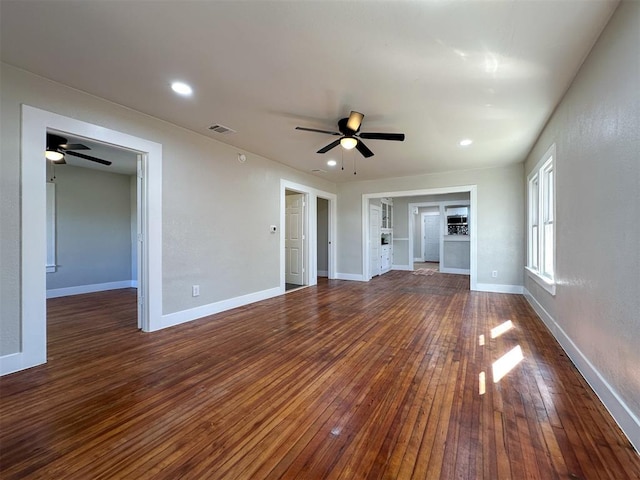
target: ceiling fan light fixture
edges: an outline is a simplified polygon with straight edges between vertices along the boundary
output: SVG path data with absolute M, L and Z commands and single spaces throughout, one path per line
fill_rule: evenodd
M 352 137 L 343 137 L 340 141 L 341 146 L 345 149 L 348 150 L 355 148 L 358 142 L 356 138 Z
M 361 112 L 351 111 L 350 115 L 348 118 L 346 125 L 347 128 L 356 133 L 360 128 L 361 123 L 364 116 Z
M 47 159 L 54 162 L 62 160 L 64 158 L 64 154 L 60 152 L 51 150 L 46 150 L 45 155 L 46 159 Z

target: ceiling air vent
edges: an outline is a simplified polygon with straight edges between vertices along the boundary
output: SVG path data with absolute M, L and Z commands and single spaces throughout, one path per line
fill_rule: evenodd
M 209 127 L 209 130 L 211 130 L 217 133 L 224 134 L 230 134 L 237 133 L 236 131 L 230 128 L 220 124 L 216 124 Z

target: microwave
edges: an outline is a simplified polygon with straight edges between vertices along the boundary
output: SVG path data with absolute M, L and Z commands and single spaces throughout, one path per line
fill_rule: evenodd
M 466 225 L 467 223 L 467 217 L 465 216 L 460 215 L 456 215 L 454 216 L 448 216 L 447 219 L 447 225 Z

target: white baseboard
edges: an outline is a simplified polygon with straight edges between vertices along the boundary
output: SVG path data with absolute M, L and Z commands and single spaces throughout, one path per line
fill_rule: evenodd
M 632 411 L 595 367 L 538 301 L 533 297 L 526 287 L 523 292 L 526 299 L 558 342 L 596 394 L 625 434 L 637 452 L 640 452 L 640 420 Z
M 127 280 L 125 281 L 111 282 L 99 284 L 85 285 L 46 290 L 46 298 L 54 298 L 82 294 L 126 288 L 137 288 L 137 281 Z
M 476 286 L 475 291 L 491 292 L 496 293 L 521 294 L 523 295 L 524 287 L 519 285 L 490 284 L 482 283 L 477 283 Z
M 317 277 L 328 277 L 328 271 L 320 270 L 318 270 L 317 273 Z
M 468 269 L 453 268 L 447 267 L 443 267 L 441 264 L 439 268 L 440 273 L 457 274 L 471 275 L 470 274 L 470 270 Z
M 413 266 L 405 265 L 392 265 L 391 270 L 410 271 L 414 270 L 413 269 Z
M 416 262 L 425 262 L 425 260 L 421 257 L 414 257 L 413 260 L 414 264 Z
M 0 357 L 0 376 L 5 375 L 16 372 L 28 367 L 24 366 L 23 356 L 21 352 L 5 355 Z
M 336 275 L 336 279 L 342 280 L 359 281 L 368 281 L 366 280 L 365 280 L 362 274 L 353 274 L 337 273 Z
M 168 314 L 162 316 L 159 329 L 170 327 L 211 315 L 259 301 L 264 300 L 280 295 L 284 293 L 284 289 L 279 287 L 269 289 L 240 296 L 205 305 L 200 306 L 190 309 Z

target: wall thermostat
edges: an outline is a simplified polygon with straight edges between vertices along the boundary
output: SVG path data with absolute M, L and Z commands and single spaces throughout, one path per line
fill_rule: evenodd
M 271 225 L 270 228 L 270 232 L 272 233 L 276 233 L 277 229 L 277 226 L 275 225 Z

